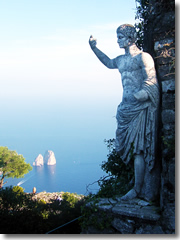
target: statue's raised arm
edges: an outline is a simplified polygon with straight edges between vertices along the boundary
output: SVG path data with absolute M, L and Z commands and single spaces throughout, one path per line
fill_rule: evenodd
M 117 65 L 115 59 L 111 59 L 95 46 L 97 45 L 97 40 L 93 38 L 92 34 L 89 39 L 89 43 L 92 50 L 100 61 L 107 67 L 111 69 L 116 69 L 117 67 Z

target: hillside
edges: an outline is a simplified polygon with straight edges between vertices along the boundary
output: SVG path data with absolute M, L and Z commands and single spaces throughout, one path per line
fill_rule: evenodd
M 47 192 L 42 192 L 35 194 L 29 193 L 25 193 L 22 187 L 16 186 L 14 187 L 8 187 L 0 189 L 0 213 L 1 217 L 0 234 L 43 234 L 51 232 L 53 234 L 79 234 L 81 231 L 80 225 L 78 220 L 75 221 L 63 227 L 59 228 L 60 226 L 64 225 L 69 222 L 80 217 L 81 215 L 81 206 L 84 204 L 85 198 L 83 195 L 79 195 L 75 193 L 63 192 L 55 192 L 51 193 Z M 57 199 L 61 194 L 62 201 L 58 201 Z M 56 228 L 58 230 L 51 231 Z

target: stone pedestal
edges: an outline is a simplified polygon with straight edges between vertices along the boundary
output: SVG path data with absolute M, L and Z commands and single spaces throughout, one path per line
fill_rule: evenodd
M 96 228 L 96 225 L 88 225 L 87 229 L 83 229 L 82 234 L 171 234 L 175 232 L 171 230 L 168 230 L 167 226 L 164 226 L 161 217 L 160 212 L 160 208 L 146 201 L 137 198 L 130 201 L 120 201 L 120 197 L 115 200 L 107 198 L 102 198 L 95 205 L 90 202 L 87 205 L 88 208 L 92 208 L 92 206 L 96 206 L 98 210 L 93 216 L 93 217 L 97 216 L 96 222 L 100 221 L 103 220 L 98 217 L 104 215 L 104 218 L 111 219 L 111 223 L 109 228 L 102 229 L 100 230 Z

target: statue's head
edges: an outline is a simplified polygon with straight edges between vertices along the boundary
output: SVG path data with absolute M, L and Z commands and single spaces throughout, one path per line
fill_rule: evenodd
M 122 39 L 123 37 L 130 43 L 127 45 L 134 43 L 135 43 L 137 34 L 136 31 L 135 27 L 133 25 L 129 24 L 122 24 L 124 25 L 120 25 L 117 29 L 117 35 L 119 39 Z

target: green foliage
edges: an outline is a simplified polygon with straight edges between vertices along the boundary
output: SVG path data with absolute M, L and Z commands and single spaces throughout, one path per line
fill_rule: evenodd
M 19 186 L 14 187 L 0 188 L 0 213 L 1 219 L 0 230 L 0 234 L 40 234 L 45 233 L 58 227 L 80 216 L 81 216 L 81 207 L 84 202 L 84 198 L 80 195 L 68 193 L 64 193 L 64 198 L 61 205 L 55 200 L 50 203 L 46 203 L 43 199 L 36 200 L 34 195 L 25 193 L 23 189 Z M 66 234 L 75 233 L 80 233 L 81 229 L 78 221 L 77 221 L 72 224 L 52 232 L 56 234 L 61 233 L 68 233 Z
M 46 204 L 46 201 L 42 199 L 41 198 L 38 202 L 39 204 L 44 205 Z
M 167 138 L 166 138 L 163 136 L 162 135 L 162 139 L 164 146 L 164 148 L 168 150 L 165 156 L 165 158 L 168 162 L 169 161 L 173 158 L 175 157 L 175 136 Z
M 173 151 L 174 155 L 175 153 L 175 137 L 174 136 L 169 138 L 164 138 L 166 137 L 162 136 L 163 143 L 166 145 L 169 151 Z
M 111 139 L 105 140 L 108 150 L 107 160 L 102 163 L 101 167 L 108 175 L 101 178 L 97 181 L 100 187 L 100 188 L 97 194 L 89 194 L 89 195 L 81 209 L 83 218 L 80 220 L 82 229 L 88 229 L 88 227 L 93 226 L 97 229 L 102 230 L 110 227 L 112 221 L 111 216 L 107 216 L 105 212 L 99 210 L 97 204 L 100 198 L 114 198 L 118 195 L 119 196 L 124 195 L 132 186 L 133 181 L 134 177 L 134 169 L 130 162 L 128 165 L 125 165 L 120 156 L 116 151 L 114 146 L 115 140 Z M 131 158 L 133 161 L 133 149 L 134 147 L 132 142 L 131 151 Z
M 23 207 L 27 199 L 27 197 L 22 187 L 17 186 L 13 187 L 11 186 L 3 189 L 2 187 L 0 190 L 0 207 L 7 210 L 16 210 Z
M 132 165 L 131 166 L 131 162 L 127 165 L 123 162 L 120 156 L 116 151 L 114 145 L 114 139 L 109 139 L 111 140 L 105 140 L 109 153 L 107 156 L 107 161 L 104 161 L 101 166 L 102 170 L 106 172 L 108 174 L 106 177 L 102 177 L 98 182 L 100 189 L 98 193 L 99 196 L 104 197 L 112 197 L 115 195 L 122 195 L 126 193 L 132 187 L 131 184 L 133 181 L 134 174 L 133 169 L 134 169 Z M 131 157 L 133 160 L 133 145 L 132 143 L 131 150 Z
M 22 187 L 18 186 L 13 186 L 12 191 L 18 195 L 16 196 L 18 196 L 24 193 L 24 189 Z
M 116 195 L 123 195 L 132 188 L 134 179 L 134 175 L 133 158 L 134 158 L 133 153 L 133 151 L 134 147 L 132 142 L 131 146 L 130 155 L 131 161 L 130 161 L 127 166 L 122 160 L 120 155 L 116 152 L 115 147 L 115 139 L 108 139 L 110 140 L 105 140 L 105 144 L 107 145 L 108 150 L 107 161 L 102 162 L 101 169 L 107 173 L 107 175 L 102 177 L 94 183 L 90 184 L 87 187 L 87 192 L 89 186 L 94 184 L 95 183 L 98 183 L 99 187 L 100 187 L 98 192 L 95 196 L 102 197 L 113 197 Z
M 68 203 L 71 208 L 74 208 L 77 203 L 79 200 L 79 198 L 77 194 L 75 193 L 71 193 L 67 192 L 62 194 L 62 199 L 65 200 L 61 203 L 63 204 L 64 202 Z
M 48 219 L 48 218 L 50 214 L 50 212 L 44 209 L 41 213 L 43 219 Z
M 165 12 L 171 12 L 175 11 L 175 1 L 173 0 L 168 0 L 170 1 L 164 0 L 135 0 L 136 4 L 136 14 L 135 18 L 137 22 L 135 25 L 137 32 L 137 46 L 141 49 L 146 45 L 148 44 L 146 43 L 145 42 L 145 35 L 147 35 L 148 34 L 146 41 L 150 41 L 149 37 L 148 39 L 149 34 L 153 34 L 153 32 L 149 32 L 149 31 L 153 31 L 156 26 L 157 28 L 157 21 L 160 21 L 159 15 L 163 17 Z
M 24 175 L 28 173 L 32 169 L 31 165 L 26 163 L 25 160 L 25 159 L 22 155 L 18 155 L 16 151 L 12 151 L 7 148 L 8 147 L 2 147 L 1 145 L 0 150 L 0 170 L 1 174 L 0 179 L 0 189 L 4 184 L 4 178 L 19 178 L 24 177 Z
M 145 29 L 147 25 L 148 21 L 149 9 L 150 5 L 149 0 L 136 0 L 136 8 L 137 10 L 135 18 L 137 22 L 135 25 L 135 26 L 137 33 L 137 43 L 136 41 L 137 46 L 141 49 L 143 48 L 144 32 Z
M 99 210 L 97 205 L 99 201 L 99 199 L 96 194 L 91 196 L 89 196 L 86 200 L 86 204 L 85 204 L 81 207 L 82 217 L 80 220 L 81 228 L 84 229 L 88 229 L 88 227 L 94 226 L 96 229 L 101 230 L 110 228 L 112 220 L 111 215 L 107 216 L 107 213 L 100 211 Z

